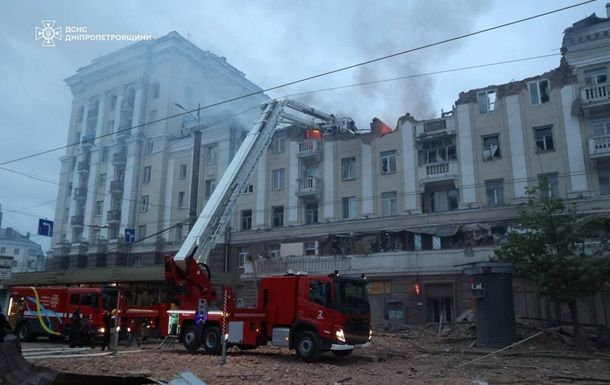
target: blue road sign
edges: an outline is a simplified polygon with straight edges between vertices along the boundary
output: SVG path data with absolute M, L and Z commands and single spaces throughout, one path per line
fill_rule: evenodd
M 38 235 L 46 236 L 51 237 L 53 233 L 53 221 L 44 219 L 39 219 L 38 230 Z
M 125 231 L 125 239 L 127 243 L 133 243 L 135 240 L 135 229 L 126 228 Z

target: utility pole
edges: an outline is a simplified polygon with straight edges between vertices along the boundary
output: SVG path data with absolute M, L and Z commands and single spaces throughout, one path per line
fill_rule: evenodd
M 190 203 L 189 206 L 189 231 L 192 229 L 198 217 L 198 212 L 197 208 L 199 184 L 199 180 L 201 157 L 201 143 L 202 139 L 200 127 L 200 103 L 198 103 L 197 116 L 196 118 L 197 122 L 197 126 L 193 132 L 194 141 L 193 154 L 193 160 L 191 178 Z M 176 106 L 188 113 L 191 117 L 195 118 L 191 113 L 179 104 L 175 103 Z

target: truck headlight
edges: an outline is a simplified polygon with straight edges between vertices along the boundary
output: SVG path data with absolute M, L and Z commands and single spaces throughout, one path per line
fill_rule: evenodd
M 338 329 L 335 334 L 336 337 L 338 341 L 343 342 L 345 342 L 345 337 L 344 333 L 342 329 Z
M 102 327 L 98 329 L 99 334 L 100 333 L 104 333 L 105 331 L 105 329 L 106 328 Z
M 368 340 L 371 341 L 372 337 L 372 329 L 370 329 L 369 332 L 369 336 Z

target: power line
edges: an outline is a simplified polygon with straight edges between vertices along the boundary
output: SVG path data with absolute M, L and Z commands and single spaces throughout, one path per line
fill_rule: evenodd
M 517 20 L 466 34 L 413 48 L 351 65 L 332 70 L 275 86 L 259 91 L 253 92 L 188 111 L 187 111 L 133 127 L 118 131 L 117 132 L 129 131 L 134 128 L 142 127 L 147 125 L 181 116 L 201 110 L 206 109 L 264 93 L 270 91 L 315 79 L 362 66 L 425 49 L 481 34 L 546 16 L 590 3 L 597 0 L 588 0 L 583 2 Z M 67 148 L 79 144 L 79 142 L 67 145 L 58 147 L 18 158 L 0 163 L 1 166 Z M 106 134 L 99 137 L 99 138 L 112 134 Z

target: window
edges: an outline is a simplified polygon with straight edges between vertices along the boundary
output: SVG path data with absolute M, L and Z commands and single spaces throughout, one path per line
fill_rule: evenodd
M 537 152 L 545 152 L 554 150 L 554 146 L 552 126 L 548 126 L 546 127 L 542 127 L 534 128 L 535 140 L 536 144 Z
M 78 109 L 77 118 L 77 122 L 81 122 L 83 121 L 84 113 L 84 107 L 82 106 Z
M 215 179 L 208 179 L 206 180 L 205 181 L 205 198 L 209 198 L 212 194 L 215 188 Z
M 218 151 L 218 147 L 215 143 L 214 145 L 207 146 L 207 153 L 206 164 L 209 165 L 215 165 L 217 162 Z
M 354 196 L 350 197 L 346 197 L 342 198 L 342 212 L 343 210 L 342 217 L 344 219 L 352 219 L 356 217 L 356 198 L 357 197 Z
M 148 211 L 149 199 L 149 195 L 143 195 L 145 196 L 141 196 L 141 212 L 146 212 Z
M 80 295 L 81 294 L 71 294 L 70 297 L 70 305 L 79 305 Z
M 179 223 L 181 224 L 177 224 L 175 228 L 176 229 L 175 234 L 176 235 L 175 240 L 178 241 L 182 241 L 183 239 L 183 224 Z
M 4 254 L 5 252 L 6 254 L 6 247 L 0 247 L 0 253 Z
M 66 208 L 64 214 L 64 221 L 66 221 L 67 222 L 69 218 L 69 208 Z
M 396 150 L 391 150 L 393 151 L 389 151 L 381 152 L 381 173 L 383 174 L 394 173 L 396 172 Z
M 503 179 L 497 179 L 493 180 L 489 180 L 485 181 L 486 187 L 487 207 L 495 207 L 504 205 L 504 194 Z
M 607 83 L 607 75 L 606 70 L 604 67 L 590 70 L 584 72 L 585 78 L 585 86 L 595 86 Z
M 151 179 L 151 166 L 146 166 L 145 168 L 144 166 L 143 184 L 147 184 L 150 183 Z
M 277 169 L 272 171 L 272 189 L 275 190 L 279 190 L 284 188 L 284 169 Z
M 494 90 L 478 92 L 478 101 L 480 114 L 486 114 L 494 111 L 495 107 L 496 95 Z
M 283 153 L 285 150 L 285 145 L 286 135 L 285 131 L 281 130 L 283 131 L 277 131 L 274 136 L 272 145 L 273 147 L 273 153 Z
M 107 134 L 112 134 L 114 131 L 114 120 L 109 120 L 107 123 L 106 135 Z
M 158 114 L 157 110 L 151 110 L 149 114 L 149 122 L 152 122 L 157 120 L 158 116 Z
M 179 178 L 181 179 L 185 179 L 187 176 L 187 165 L 185 164 L 181 164 L 179 170 Z
M 279 244 L 274 244 L 269 246 L 269 257 L 272 258 L 280 258 L 281 256 L 281 245 Z
M 392 192 L 385 192 L 381 194 L 382 204 L 382 216 L 388 216 L 397 215 L 397 195 L 396 190 Z
M 304 255 L 316 255 L 317 253 L 316 242 L 304 242 Z
M 116 109 L 117 101 L 117 97 L 116 95 L 112 95 L 110 101 L 110 111 L 115 111 Z
M 501 158 L 500 153 L 499 135 L 491 135 L 489 136 L 485 136 L 482 138 L 483 142 L 483 161 L 489 161 Z
M 138 255 L 133 255 L 135 256 L 131 256 L 131 266 L 141 266 L 141 257 Z
M 241 213 L 241 229 L 244 230 L 251 230 L 252 228 L 252 210 L 243 210 Z
M 604 196 L 609 195 L 610 195 L 610 169 L 599 169 L 598 174 L 598 178 L 600 189 L 600 195 Z
M 556 198 L 560 196 L 559 191 L 558 173 L 553 173 L 551 174 L 542 174 L 538 176 L 538 179 L 540 194 L 543 197 L 549 198 L 552 197 L 556 197 Z
M 102 215 L 103 211 L 103 201 L 97 201 L 96 204 L 95 215 L 99 217 L 100 216 Z
M 454 136 L 448 136 L 438 139 L 425 141 L 420 143 L 418 153 L 419 161 L 419 165 L 435 163 L 443 163 L 457 160 L 457 155 L 456 151 L 455 138 Z
M 14 251 L 14 255 L 19 255 L 20 251 L 20 250 L 19 248 L 15 248 Z
M 158 99 L 160 95 L 160 87 L 159 83 L 155 82 L 152 86 L 152 91 L 151 93 L 152 99 Z
M 185 193 L 184 191 L 180 191 L 178 194 L 178 208 L 180 209 L 184 208 L 184 201 Z
M 318 223 L 318 203 L 316 202 L 314 203 L 307 203 L 306 205 L 305 214 L 306 212 L 305 219 L 305 223 L 308 224 L 313 224 Z
M 531 105 L 537 105 L 549 102 L 550 98 L 550 89 L 548 80 L 541 80 L 537 81 L 528 83 L 528 86 L 530 95 L 530 99 Z
M 103 188 L 105 185 L 107 177 L 107 174 L 105 173 L 103 173 L 99 175 L 98 182 L 98 188 Z
M 428 194 L 429 202 L 429 206 L 430 212 L 441 213 L 439 212 L 453 211 L 458 209 L 459 203 L 459 191 L 456 189 L 451 190 L 431 192 Z
M 601 119 L 592 122 L 593 132 L 595 136 L 601 136 L 610 135 L 610 119 Z
M 353 157 L 351 158 L 346 158 L 342 159 L 342 180 L 348 180 L 355 179 L 356 177 L 355 162 L 355 158 Z
M 154 150 L 154 143 L 153 141 L 149 141 L 147 144 L 147 152 L 148 154 L 152 154 Z
M 145 239 L 147 235 L 146 234 L 146 225 L 140 225 L 138 228 L 138 232 L 137 236 L 138 238 L 136 239 L 140 240 L 140 241 Z
M 282 227 L 283 225 L 284 213 L 284 206 L 274 206 L 272 209 L 272 227 Z
M 108 147 L 104 147 L 102 150 L 102 161 L 104 162 L 108 161 L 109 153 L 109 149 Z
M 239 247 L 238 250 L 238 260 L 237 267 L 239 268 L 244 267 L 246 261 L 250 259 L 250 253 L 248 247 Z
M 250 184 L 244 189 L 244 194 L 249 194 L 253 193 L 253 186 L 254 185 Z

